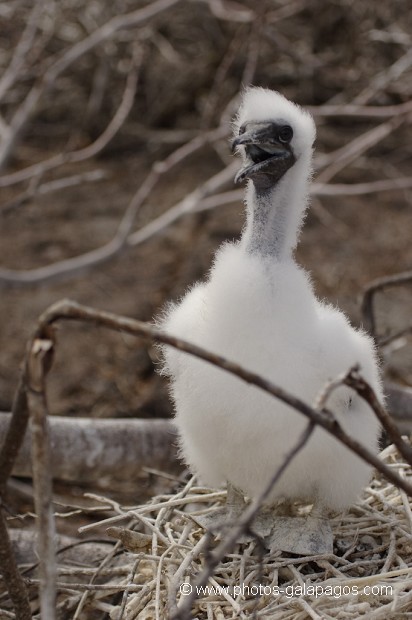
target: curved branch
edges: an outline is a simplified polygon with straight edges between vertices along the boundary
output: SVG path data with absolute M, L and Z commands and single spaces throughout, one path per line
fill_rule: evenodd
M 19 571 L 17 565 L 13 552 L 9 535 L 2 508 L 0 506 L 0 572 L 7 588 L 16 613 L 16 617 L 20 620 L 31 620 L 32 618 L 27 589 Z
M 381 118 L 388 117 L 392 118 L 398 115 L 407 113 L 412 110 L 412 101 L 408 101 L 402 104 L 383 106 L 373 106 L 352 104 L 332 105 L 308 106 L 307 108 L 313 116 L 321 118 L 324 117 L 349 116 L 372 118 Z
M 137 245 L 153 236 L 185 214 L 194 210 L 198 202 L 210 193 L 214 192 L 230 181 L 238 165 L 234 163 L 212 177 L 176 205 L 135 233 L 130 234 L 138 211 L 161 177 L 168 172 L 176 165 L 199 149 L 206 143 L 221 138 L 227 130 L 218 128 L 195 138 L 175 151 L 162 162 L 154 162 L 151 171 L 130 202 L 114 236 L 108 243 L 90 252 L 43 267 L 30 270 L 15 270 L 0 268 L 0 286 L 30 286 L 62 279 L 85 272 L 90 268 L 104 263 L 113 258 L 127 248 Z
M 409 122 L 409 113 L 403 113 L 363 133 L 341 148 L 330 153 L 318 156 L 315 160 L 315 165 L 317 168 L 322 167 L 323 169 L 317 177 L 318 182 L 327 183 L 339 172 L 349 164 L 356 160 L 362 154 L 377 144 L 399 127 L 405 122 Z
M 32 46 L 33 42 L 38 26 L 38 22 L 44 8 L 42 0 L 36 0 L 27 19 L 26 26 L 19 41 L 16 46 L 11 60 L 8 66 L 0 80 L 0 103 L 3 99 L 10 87 L 15 83 L 27 55 Z
M 185 149 L 185 157 L 202 146 L 203 142 L 197 136 L 193 141 L 181 148 L 161 164 L 154 164 L 152 172 L 130 202 L 118 231 L 112 240 L 103 246 L 82 255 L 39 268 L 30 270 L 17 270 L 0 268 L 0 287 L 15 287 L 34 286 L 42 283 L 62 280 L 85 272 L 110 260 L 128 248 L 137 246 L 163 231 L 182 217 L 190 213 L 206 211 L 243 200 L 244 190 L 233 190 L 215 194 L 224 184 L 229 184 L 237 169 L 238 163 L 233 163 L 212 177 L 178 203 L 134 233 L 130 232 L 139 208 L 161 176 L 177 163 L 176 153 Z M 412 188 L 412 177 L 404 177 L 396 179 L 355 184 L 337 184 L 313 183 L 310 193 L 315 196 L 358 195 L 384 191 Z M 211 132 L 216 137 L 221 135 Z M 170 157 L 174 159 L 172 164 Z M 120 227 L 123 232 L 119 233 Z
M 44 74 L 40 82 L 34 85 L 23 102 L 14 114 L 10 124 L 8 134 L 1 144 L 0 155 L 0 168 L 4 166 L 16 142 L 21 134 L 43 93 L 52 86 L 59 75 L 80 57 L 111 37 L 120 30 L 133 27 L 178 3 L 181 0 L 156 0 L 148 5 L 124 15 L 116 16 L 78 43 L 74 45 L 49 67 Z
M 376 340 L 377 336 L 376 331 L 376 323 L 373 305 L 375 293 L 391 287 L 412 283 L 412 271 L 407 271 L 397 274 L 377 279 L 373 281 L 364 289 L 361 306 L 363 321 L 365 327 L 373 336 Z
M 0 176 L 0 187 L 6 187 L 39 176 L 64 164 L 77 163 L 84 161 L 96 155 L 103 150 L 114 137 L 121 127 L 126 119 L 132 107 L 134 101 L 142 58 L 142 54 L 139 55 L 128 74 L 125 87 L 120 104 L 111 120 L 101 135 L 91 144 L 81 149 L 66 153 L 60 153 L 44 161 L 35 164 L 13 173 L 6 175 Z
M 318 196 L 337 196 L 358 195 L 362 195 L 386 191 L 403 190 L 412 188 L 412 177 L 402 177 L 398 178 L 388 179 L 377 181 L 373 181 L 361 183 L 346 184 L 312 183 L 311 194 Z

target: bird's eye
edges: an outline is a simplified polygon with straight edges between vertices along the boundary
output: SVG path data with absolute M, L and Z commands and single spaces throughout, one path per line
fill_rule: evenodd
M 280 142 L 286 144 L 290 142 L 293 136 L 293 130 L 290 126 L 286 125 L 279 130 L 278 138 Z

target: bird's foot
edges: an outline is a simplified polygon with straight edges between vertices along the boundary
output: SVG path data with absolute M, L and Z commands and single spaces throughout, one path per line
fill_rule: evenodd
M 254 519 L 249 532 L 245 533 L 239 541 L 243 543 L 249 542 L 258 536 L 265 541 L 265 545 L 271 552 L 280 551 L 301 555 L 320 555 L 333 553 L 333 535 L 327 514 L 321 506 L 315 505 L 308 516 L 290 516 L 292 508 L 290 503 L 286 502 L 277 506 L 277 511 L 274 515 L 274 507 L 262 507 Z M 243 494 L 237 489 L 228 483 L 227 501 L 226 505 L 204 515 L 191 516 L 201 527 L 214 533 L 221 533 L 224 529 L 233 525 L 242 513 L 246 505 Z
M 227 527 L 231 527 L 237 520 L 243 512 L 247 504 L 246 503 L 242 492 L 228 482 L 227 485 L 227 496 L 226 505 L 209 512 L 205 515 L 192 516 L 192 519 L 203 528 L 212 532 L 217 533 L 222 531 Z M 272 508 L 262 507 L 254 519 L 249 531 L 243 534 L 238 542 L 245 543 L 254 540 L 257 536 L 264 540 L 272 533 L 274 516 Z
M 329 554 L 333 553 L 333 535 L 330 522 L 323 510 L 317 509 L 312 509 L 312 513 L 305 517 L 300 517 L 272 516 L 272 531 L 270 535 L 266 540 L 267 545 L 271 552 L 280 551 L 302 555 L 316 555 Z
M 246 505 L 242 492 L 228 482 L 227 485 L 227 496 L 226 505 L 209 512 L 205 515 L 203 515 L 192 517 L 199 525 L 205 529 L 215 532 L 221 530 L 226 526 L 231 526 L 242 513 Z

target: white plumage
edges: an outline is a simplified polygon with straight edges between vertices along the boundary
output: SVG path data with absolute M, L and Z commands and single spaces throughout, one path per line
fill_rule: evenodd
M 312 405 L 324 384 L 356 364 L 382 400 L 379 370 L 372 341 L 364 332 L 352 328 L 342 312 L 316 298 L 307 273 L 295 263 L 293 256 L 307 202 L 315 128 L 312 116 L 274 91 L 257 88 L 246 90 L 234 128 L 234 145 L 241 154 L 244 166 L 237 176 L 238 180 L 248 179 L 246 198 L 247 222 L 240 241 L 223 245 L 218 251 L 206 281 L 193 286 L 179 302 L 169 305 L 158 324 L 164 330 L 223 356 L 261 375 Z M 206 484 L 219 485 L 229 482 L 250 497 L 256 496 L 264 487 L 301 434 L 307 422 L 306 418 L 274 398 L 211 365 L 168 347 L 164 347 L 164 371 L 171 377 L 171 389 L 184 459 Z M 371 468 L 324 431 L 317 428 L 308 443 L 289 466 L 273 490 L 271 502 L 281 499 L 314 503 L 333 511 L 340 511 L 354 501 L 371 476 Z M 327 403 L 344 429 L 372 451 L 377 451 L 378 422 L 366 403 L 348 388 L 339 387 Z

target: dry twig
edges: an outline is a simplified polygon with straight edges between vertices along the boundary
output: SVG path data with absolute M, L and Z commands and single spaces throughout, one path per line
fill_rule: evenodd
M 31 620 L 32 616 L 26 587 L 18 569 L 11 545 L 8 531 L 4 515 L 3 498 L 1 498 L 0 507 L 0 572 L 3 579 L 16 613 L 16 617 L 20 620 Z
M 7 128 L 7 132 L 0 145 L 0 168 L 4 167 L 14 147 L 21 135 L 30 117 L 43 94 L 55 84 L 57 78 L 73 63 L 79 58 L 105 41 L 113 37 L 118 31 L 131 28 L 146 21 L 155 15 L 168 9 L 181 0 L 157 0 L 144 7 L 123 15 L 118 15 L 114 17 L 99 28 L 95 30 L 87 37 L 70 48 L 46 70 L 40 81 L 33 86 L 24 100 L 17 109 Z
M 376 323 L 373 305 L 375 294 L 386 289 L 411 283 L 412 281 L 412 271 L 407 271 L 405 272 L 377 279 L 369 284 L 363 291 L 362 305 L 361 307 L 363 320 L 365 327 L 373 336 L 375 340 L 379 338 L 376 331 Z
M 61 261 L 45 267 L 24 271 L 19 271 L 0 268 L 0 285 L 11 286 L 33 285 L 54 281 L 77 274 L 83 273 L 92 267 L 102 264 L 115 257 L 129 246 L 135 246 L 150 238 L 187 213 L 192 211 L 199 201 L 210 193 L 218 190 L 231 180 L 238 165 L 234 163 L 214 176 L 166 212 L 135 233 L 131 232 L 135 219 L 140 208 L 162 176 L 169 172 L 173 167 L 202 147 L 205 143 L 219 139 L 226 133 L 226 129 L 219 128 L 202 134 L 178 149 L 161 162 L 155 162 L 149 174 L 132 198 L 119 225 L 115 236 L 107 243 L 101 247 L 79 256 Z

